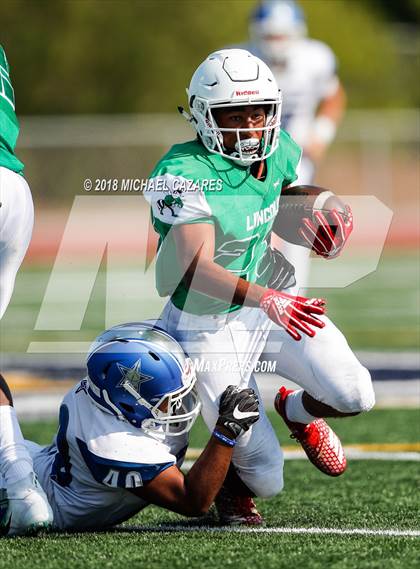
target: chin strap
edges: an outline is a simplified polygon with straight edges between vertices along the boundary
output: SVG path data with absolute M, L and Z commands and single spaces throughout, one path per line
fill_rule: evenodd
M 262 175 L 263 177 L 264 169 L 264 164 L 265 166 L 264 160 L 261 160 L 257 173 L 257 179 L 261 179 Z
M 177 108 L 179 113 L 190 123 L 197 122 L 195 118 L 192 115 L 188 114 L 182 106 L 178 106 Z

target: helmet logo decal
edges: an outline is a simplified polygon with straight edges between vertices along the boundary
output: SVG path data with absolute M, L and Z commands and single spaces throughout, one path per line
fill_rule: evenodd
M 235 93 L 236 96 L 244 96 L 257 95 L 259 94 L 259 90 L 248 90 L 240 91 L 236 90 Z
M 170 210 L 172 217 L 178 217 L 178 213 L 175 213 L 174 207 L 182 208 L 184 205 L 182 199 L 178 196 L 182 194 L 182 189 L 177 189 L 170 193 L 166 194 L 164 198 L 157 200 L 157 204 L 159 211 L 160 215 L 163 215 L 164 209 L 167 208 Z
M 140 393 L 140 385 L 144 383 L 153 379 L 153 376 L 146 375 L 141 373 L 141 359 L 138 359 L 131 368 L 118 363 L 117 362 L 117 366 L 122 376 L 120 381 L 117 386 L 126 389 L 129 387 L 134 388 L 137 393 Z

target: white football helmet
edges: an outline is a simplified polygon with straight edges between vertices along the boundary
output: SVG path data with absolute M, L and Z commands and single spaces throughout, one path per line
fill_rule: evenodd
M 296 40 L 306 36 L 307 29 L 303 12 L 293 0 L 277 0 L 273 1 L 263 1 L 257 7 L 251 15 L 249 30 L 251 39 L 261 52 L 262 56 L 270 62 L 277 63 L 282 61 L 287 54 L 287 51 Z
M 223 49 L 210 54 L 194 73 L 187 91 L 191 113 L 191 117 L 182 111 L 192 124 L 204 145 L 210 152 L 218 154 L 247 166 L 254 162 L 265 159 L 277 149 L 280 125 L 281 103 L 281 93 L 272 72 L 264 62 L 247 51 L 240 49 Z M 219 128 L 213 115 L 213 109 L 242 106 L 258 104 L 266 108 L 265 126 L 261 128 Z M 223 143 L 223 132 L 236 132 L 237 140 L 234 152 L 228 152 Z M 242 133 L 256 130 L 263 131 L 262 139 L 240 137 Z

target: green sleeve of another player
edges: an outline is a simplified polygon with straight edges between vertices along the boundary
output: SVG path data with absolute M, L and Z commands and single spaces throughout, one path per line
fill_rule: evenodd
M 15 102 L 14 93 L 9 73 L 9 66 L 4 49 L 0 45 L 0 165 L 18 173 L 22 173 L 24 167 L 21 161 L 15 156 L 14 151 L 19 132 L 19 124 L 15 112 Z
M 295 181 L 298 177 L 296 171 L 300 161 L 302 153 L 301 149 L 286 131 L 280 130 L 279 146 L 276 152 L 276 157 L 278 161 L 277 165 L 283 174 L 284 178 L 283 187 L 288 185 Z

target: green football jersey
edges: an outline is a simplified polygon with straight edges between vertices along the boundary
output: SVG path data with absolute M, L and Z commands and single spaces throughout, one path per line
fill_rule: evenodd
M 9 67 L 5 52 L 0 44 L 0 165 L 18 173 L 22 173 L 24 168 L 23 163 L 15 156 L 14 151 L 19 132 L 19 124 L 15 112 L 15 102 L 14 93 L 9 74 Z
M 210 223 L 214 225 L 215 235 L 215 248 L 214 261 L 232 273 L 249 281 L 265 286 L 270 279 L 273 269 L 267 249 L 274 219 L 276 215 L 282 187 L 291 183 L 297 178 L 296 169 L 300 159 L 301 150 L 285 131 L 281 131 L 278 149 L 267 160 L 266 178 L 262 181 L 256 179 L 247 168 L 219 155 L 208 152 L 198 140 L 176 145 L 159 161 L 152 173 L 144 196 L 151 205 L 153 226 L 159 237 L 158 252 L 156 264 L 156 287 L 161 296 L 170 295 L 173 302 L 178 308 L 194 314 L 217 314 L 237 310 L 240 306 L 189 289 L 183 280 L 183 274 L 177 259 L 175 244 L 171 230 L 175 225 L 194 223 Z

